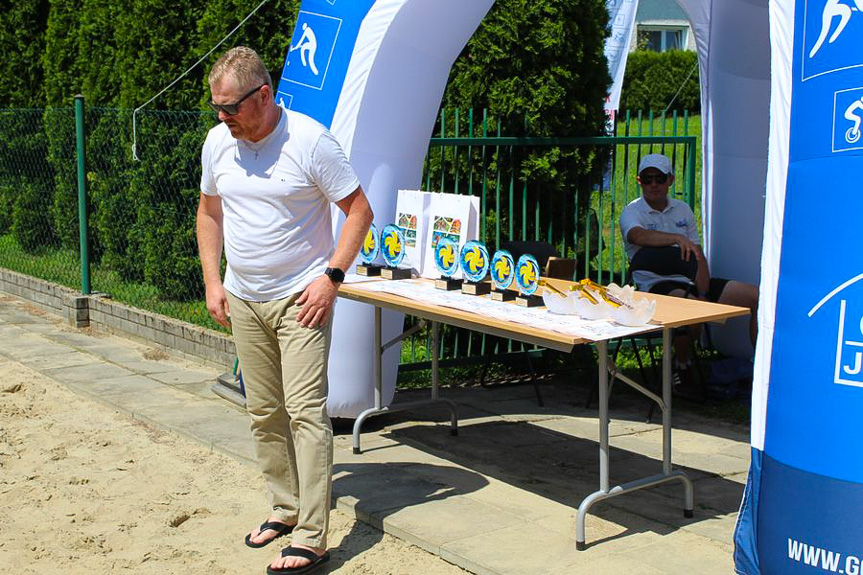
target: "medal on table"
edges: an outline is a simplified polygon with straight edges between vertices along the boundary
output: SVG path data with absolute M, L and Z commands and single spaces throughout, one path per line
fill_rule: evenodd
M 516 265 L 516 280 L 519 290 L 519 295 L 516 299 L 516 304 L 525 307 L 534 307 L 542 305 L 543 301 L 541 297 L 534 295 L 539 285 L 539 268 L 538 263 L 535 257 L 529 254 L 524 254 L 519 259 Z
M 462 287 L 462 293 L 473 295 L 484 295 L 490 293 L 491 289 L 491 283 L 483 281 L 489 270 L 489 261 L 488 252 L 484 244 L 475 240 L 469 240 L 463 247 L 460 254 L 460 263 L 464 280 Z
M 459 251 L 457 242 L 449 238 L 441 236 L 438 240 L 434 250 L 435 265 L 440 274 L 440 278 L 435 280 L 435 288 L 450 291 L 462 288 L 463 280 L 453 278 L 454 274 L 459 270 Z
M 408 268 L 400 268 L 399 265 L 405 257 L 405 241 L 402 229 L 394 224 L 390 224 L 384 227 L 380 235 L 381 250 L 384 261 L 387 265 L 381 271 L 381 277 L 390 280 L 396 280 L 409 279 L 412 271 Z
M 360 250 L 360 255 L 362 263 L 356 266 L 356 274 L 370 277 L 375 276 L 380 276 L 383 266 L 373 264 L 380 252 L 380 240 L 377 228 L 372 223 Z
M 490 272 L 493 289 L 491 293 L 491 299 L 495 301 L 512 301 L 516 296 L 515 292 L 508 289 L 514 281 L 515 273 L 515 264 L 512 256 L 510 252 L 506 250 L 497 250 L 491 260 Z

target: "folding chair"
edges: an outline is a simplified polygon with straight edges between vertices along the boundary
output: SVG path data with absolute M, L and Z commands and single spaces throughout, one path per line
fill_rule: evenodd
M 646 387 L 660 394 L 662 386 L 660 366 L 661 356 L 657 357 L 655 340 L 662 338 L 661 332 L 641 334 L 639 337 L 632 336 L 616 338 L 616 346 L 612 355 L 612 361 L 616 362 L 618 355 L 626 339 L 635 353 L 640 376 Z M 698 347 L 693 339 L 689 336 L 691 351 L 691 356 L 698 375 L 702 382 L 706 382 L 703 368 L 701 364 Z M 639 341 L 645 342 L 650 360 L 650 375 L 645 367 L 641 357 Z M 655 402 L 651 401 L 646 420 L 648 424 L 652 419 L 656 406 Z M 596 389 L 592 388 L 585 405 L 586 409 L 590 406 L 596 393 Z M 704 334 L 709 346 L 711 340 L 708 325 L 703 323 Z M 634 285 L 631 278 L 631 273 L 627 271 L 627 283 Z M 613 387 L 613 379 L 610 383 Z

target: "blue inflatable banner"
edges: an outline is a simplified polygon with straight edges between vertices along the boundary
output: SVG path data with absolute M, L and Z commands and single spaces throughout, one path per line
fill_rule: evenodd
M 761 332 L 759 342 L 753 398 L 753 463 L 735 536 L 737 573 L 794 575 L 824 572 L 859 575 L 863 551 L 863 378 L 863 250 L 857 250 L 859 214 L 863 213 L 863 194 L 858 193 L 863 166 L 861 123 L 863 116 L 863 0 L 802 0 L 771 3 L 772 83 L 770 162 L 768 180 L 762 291 Z

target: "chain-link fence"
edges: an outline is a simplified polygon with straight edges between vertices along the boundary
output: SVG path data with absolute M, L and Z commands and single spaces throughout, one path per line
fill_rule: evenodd
M 77 193 L 75 189 L 75 121 L 73 108 L 47 110 L 37 109 L 0 110 L 0 266 L 71 287 L 80 287 L 79 249 L 77 220 Z M 72 196 L 63 195 L 71 190 Z
M 201 112 L 139 112 L 137 119 L 137 161 L 133 157 L 132 110 L 91 108 L 84 115 L 87 200 L 89 212 L 89 257 L 92 291 L 107 293 L 127 304 L 217 329 L 206 313 L 196 245 L 194 220 L 199 190 L 200 148 L 206 133 L 215 122 L 214 114 Z M 82 287 L 78 210 L 77 159 L 75 111 L 70 109 L 0 110 L 0 266 L 74 288 Z

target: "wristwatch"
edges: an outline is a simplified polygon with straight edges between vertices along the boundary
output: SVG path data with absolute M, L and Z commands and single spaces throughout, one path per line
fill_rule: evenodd
M 340 283 L 344 282 L 345 276 L 344 271 L 339 268 L 331 267 L 325 269 L 324 274 L 334 283 Z

